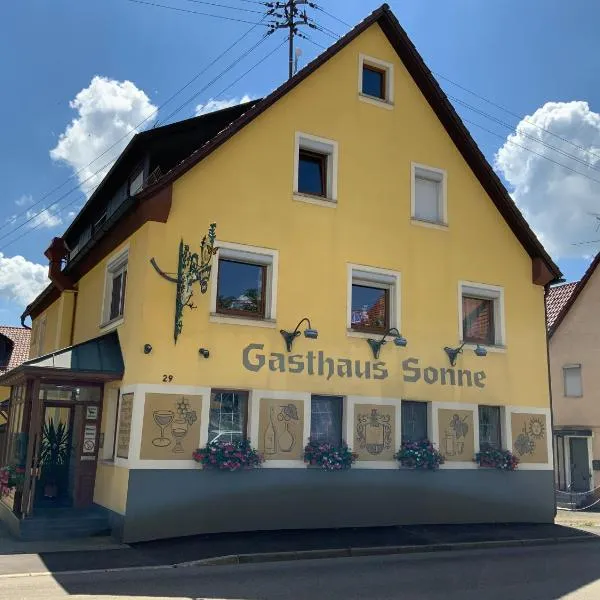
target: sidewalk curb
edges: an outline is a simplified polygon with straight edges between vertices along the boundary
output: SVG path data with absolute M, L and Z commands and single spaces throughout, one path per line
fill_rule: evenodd
M 351 548 L 327 549 L 281 552 L 273 552 L 249 554 L 229 555 L 171 564 L 108 568 L 51 572 L 50 571 L 0 574 L 0 579 L 20 578 L 50 576 L 57 577 L 106 573 L 119 573 L 139 571 L 151 571 L 204 566 L 217 566 L 282 562 L 305 560 L 393 555 L 428 553 L 469 550 L 519 547 L 529 547 L 593 541 L 600 542 L 600 537 L 592 534 L 559 538 L 547 538 L 448 543 L 417 545 L 361 547 Z

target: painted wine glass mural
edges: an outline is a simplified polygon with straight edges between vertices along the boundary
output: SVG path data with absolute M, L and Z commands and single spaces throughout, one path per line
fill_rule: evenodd
M 166 447 L 170 445 L 172 441 L 165 436 L 165 430 L 174 421 L 174 412 L 170 410 L 156 410 L 152 412 L 154 421 L 160 430 L 160 436 L 152 440 L 152 444 L 157 447 Z

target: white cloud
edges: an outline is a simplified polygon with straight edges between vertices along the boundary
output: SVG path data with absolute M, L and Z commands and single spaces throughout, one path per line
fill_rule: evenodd
M 198 116 L 220 110 L 250 101 L 253 99 L 248 95 L 244 95 L 240 98 L 233 98 L 221 100 L 216 100 L 212 98 L 209 99 L 206 104 L 197 104 L 195 111 L 195 115 Z
M 129 81 L 119 81 L 95 75 L 88 87 L 81 90 L 69 105 L 79 113 L 60 136 L 56 147 L 49 152 L 53 160 L 66 162 L 75 172 L 81 171 L 77 176 L 83 191 L 88 198 L 130 140 L 138 125 L 147 118 L 139 129 L 147 127 L 155 118 L 155 107 L 144 92 Z M 88 167 L 88 165 L 109 148 L 108 152 Z M 94 173 L 110 162 L 99 174 Z
M 40 228 L 53 228 L 63 223 L 62 219 L 57 208 L 53 207 L 46 208 L 27 211 L 25 217 L 28 222 L 26 227 L 39 229 Z
M 28 304 L 48 285 L 49 281 L 47 277 L 48 267 L 28 261 L 24 257 L 19 255 L 11 257 L 6 257 L 0 251 L 0 297 L 9 301 L 16 302 L 24 307 Z
M 513 189 L 512 196 L 531 226 L 554 258 L 577 257 L 585 256 L 596 249 L 593 245 L 574 246 L 577 242 L 600 239 L 600 232 L 595 231 L 599 222 L 592 213 L 600 213 L 600 184 L 572 172 L 516 145 L 524 146 L 544 156 L 578 171 L 600 182 L 600 114 L 593 112 L 587 102 L 580 101 L 566 102 L 548 102 L 532 115 L 524 118 L 496 154 L 495 165 Z M 555 147 L 581 161 L 589 163 L 590 167 L 545 146 L 541 142 Z M 550 131 L 564 139 L 552 136 Z M 572 142 L 576 147 L 564 140 Z
M 15 203 L 18 207 L 22 207 L 27 206 L 33 203 L 33 197 L 30 195 L 25 195 L 25 194 L 18 198 L 15 202 Z

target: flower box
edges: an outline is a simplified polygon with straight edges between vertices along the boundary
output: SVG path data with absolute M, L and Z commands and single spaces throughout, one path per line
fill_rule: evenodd
M 423 440 L 419 441 L 402 442 L 401 449 L 393 456 L 399 463 L 401 467 L 419 470 L 437 470 L 441 464 L 445 461 L 444 457 L 438 449 L 428 440 Z
M 516 470 L 519 462 L 519 459 L 508 450 L 497 449 L 493 448 L 486 448 L 477 453 L 474 460 L 482 468 L 490 468 L 507 471 L 512 471 Z
M 338 446 L 329 443 L 310 440 L 304 450 L 304 462 L 311 468 L 317 468 L 328 471 L 337 471 L 346 470 L 350 468 L 357 458 L 357 454 L 353 453 L 344 441 Z
M 249 441 L 245 440 L 239 441 L 219 441 L 208 443 L 205 447 L 197 449 L 193 454 L 193 459 L 202 465 L 203 469 L 225 471 L 231 471 L 250 470 L 259 467 L 262 463 L 264 459 L 251 445 Z

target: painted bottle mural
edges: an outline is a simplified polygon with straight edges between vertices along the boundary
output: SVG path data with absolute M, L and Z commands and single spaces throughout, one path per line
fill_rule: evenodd
M 265 454 L 275 454 L 277 451 L 276 436 L 276 432 L 273 420 L 273 408 L 270 408 L 270 414 L 269 421 L 264 437 L 264 448 Z
M 281 452 L 290 452 L 294 445 L 295 439 L 292 433 L 290 432 L 289 427 L 290 426 L 289 422 L 285 422 L 285 430 L 281 434 L 278 441 Z

